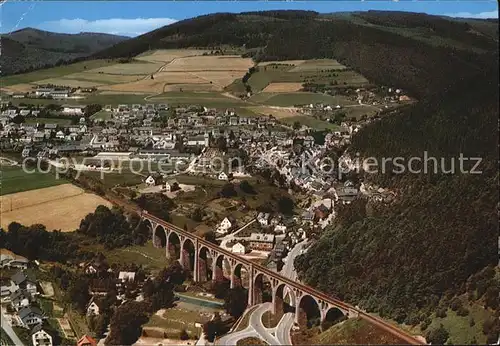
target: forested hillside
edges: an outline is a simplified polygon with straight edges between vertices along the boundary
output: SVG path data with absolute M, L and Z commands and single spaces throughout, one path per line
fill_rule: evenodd
M 295 263 L 303 280 L 308 283 L 363 308 L 411 325 L 428 325 L 428 317 L 449 307 L 466 315 L 468 310 L 457 310 L 457 297 L 465 294 L 470 304 L 479 304 L 498 316 L 500 284 L 493 268 L 498 264 L 498 112 L 498 64 L 492 60 L 488 66 L 491 72 L 479 74 L 425 99 L 398 115 L 386 118 L 363 129 L 353 139 L 351 153 L 360 152 L 362 157 L 377 157 L 380 163 L 382 157 L 423 157 L 424 150 L 437 159 L 440 166 L 441 157 L 445 158 L 445 170 L 451 170 L 451 160 L 455 158 L 455 173 L 435 173 L 431 163 L 427 174 L 365 174 L 364 182 L 380 185 L 397 193 L 397 201 L 389 205 L 376 204 L 363 199 L 340 210 L 335 226 L 328 230 L 307 253 L 297 258 Z M 458 158 L 461 152 L 464 157 L 479 157 L 483 160 L 478 168 L 483 174 L 461 174 Z M 497 317 L 493 322 L 494 326 L 482 329 L 490 342 L 495 341 L 500 330 Z M 463 170 L 470 170 L 474 163 L 466 162 Z
M 0 57 L 0 63 L 2 67 L 2 75 L 8 75 L 17 73 L 26 72 L 37 69 L 52 67 L 58 65 L 78 59 L 83 59 L 91 54 L 106 48 L 127 39 L 127 37 L 106 34 L 94 33 L 67 34 L 55 33 L 29 28 L 25 28 L 17 31 L 2 35 L 1 38 L 2 54 Z

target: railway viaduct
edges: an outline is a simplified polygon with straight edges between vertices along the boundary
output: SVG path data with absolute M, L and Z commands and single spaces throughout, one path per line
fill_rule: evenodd
M 157 247 L 165 247 L 165 257 L 177 259 L 184 268 L 191 271 L 194 281 L 201 282 L 225 278 L 229 280 L 231 287 L 242 286 L 248 289 L 248 306 L 262 303 L 264 299 L 263 295 L 264 287 L 271 292 L 271 297 L 267 297 L 273 304 L 273 314 L 280 316 L 285 312 L 295 312 L 295 323 L 303 323 L 305 316 L 309 319 L 312 314 L 322 322 L 326 320 L 333 321 L 343 317 L 351 318 L 360 317 L 399 338 L 407 344 L 423 344 L 411 335 L 379 318 L 375 317 L 344 302 L 331 297 L 306 285 L 290 280 L 267 268 L 239 256 L 178 227 L 162 220 L 143 210 L 139 213 L 143 221 L 151 228 L 153 236 L 153 244 Z

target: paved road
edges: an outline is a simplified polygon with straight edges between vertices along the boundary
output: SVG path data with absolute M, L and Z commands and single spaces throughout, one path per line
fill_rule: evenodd
M 281 270 L 280 274 L 294 281 L 298 281 L 297 277 L 297 273 L 294 266 L 294 262 L 295 258 L 299 255 L 307 244 L 307 240 L 304 240 L 296 245 L 288 254 L 286 258 L 285 264 Z M 282 345 L 291 345 L 292 343 L 290 333 L 291 333 L 291 329 L 294 323 L 294 313 L 286 313 L 279 322 L 276 328 L 276 337 Z M 287 294 L 286 290 L 284 293 Z
M 262 317 L 265 312 L 272 309 L 272 303 L 264 303 L 255 310 L 250 317 L 249 325 L 254 328 L 254 330 L 258 333 L 259 337 L 271 345 L 279 345 L 281 344 L 271 332 L 274 332 L 274 328 L 266 328 L 262 323 Z
M 277 327 L 275 333 L 276 337 L 281 345 L 292 345 L 291 334 L 291 329 L 293 325 L 294 321 L 294 314 L 292 313 L 287 313 L 285 314 L 284 314 Z
M 273 334 L 275 328 L 267 328 L 263 326 L 262 321 L 262 317 L 264 313 L 272 308 L 271 303 L 262 303 L 264 304 L 259 304 L 257 308 L 251 312 L 248 326 L 244 330 L 228 334 L 221 338 L 215 343 L 218 345 L 236 345 L 237 341 L 245 338 L 252 337 L 260 338 L 266 342 L 271 345 L 278 345 L 282 344 Z
M 280 274 L 292 280 L 297 281 L 297 274 L 295 270 L 294 263 L 295 258 L 299 255 L 301 251 L 307 244 L 307 240 L 304 240 L 296 245 L 288 254 L 285 258 L 285 264 L 280 272 Z
M 14 343 L 17 346 L 24 346 L 24 345 L 18 337 L 13 330 L 11 326 L 6 319 L 2 313 L 1 315 L 1 327 L 7 334 Z

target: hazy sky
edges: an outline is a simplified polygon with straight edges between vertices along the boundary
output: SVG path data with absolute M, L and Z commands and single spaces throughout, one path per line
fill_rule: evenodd
M 371 1 L 354 0 L 348 1 L 303 1 L 299 2 L 257 1 L 116 1 L 31 1 L 15 2 L 9 0 L 1 5 L 1 23 L 0 32 L 4 33 L 27 27 L 31 27 L 51 31 L 68 33 L 89 32 L 101 32 L 131 36 L 136 36 L 179 20 L 216 12 L 236 12 L 281 9 L 293 9 L 312 10 L 323 13 L 350 11 L 382 10 L 420 12 L 458 17 L 487 18 L 498 18 L 498 6 L 497 1 L 453 1 L 449 0 L 433 1 L 412 0 L 386 1 L 375 0 Z

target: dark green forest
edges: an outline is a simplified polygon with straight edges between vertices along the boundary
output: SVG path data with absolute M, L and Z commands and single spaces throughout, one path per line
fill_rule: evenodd
M 28 72 L 39 69 L 47 68 L 84 60 L 88 56 L 121 41 L 127 39 L 127 37 L 98 33 L 90 33 L 68 34 L 48 32 L 31 28 L 24 28 L 1 36 L 2 50 L 0 61 L 2 68 L 2 75 L 8 75 Z
M 432 163 L 427 173 L 416 174 L 412 173 L 396 174 L 392 173 L 363 174 L 364 182 L 392 189 L 397 195 L 396 201 L 388 205 L 373 203 L 363 199 L 340 209 L 336 224 L 325 232 L 318 242 L 305 254 L 298 257 L 295 263 L 304 281 L 335 296 L 374 312 L 413 325 L 420 323 L 435 312 L 452 306 L 455 297 L 466 294 L 469 300 L 480 304 L 498 314 L 498 299 L 500 284 L 492 268 L 498 264 L 498 101 L 498 67 L 496 61 L 489 64 L 491 73 L 480 73 L 426 99 L 394 116 L 385 118 L 362 129 L 353 139 L 350 150 L 352 154 L 359 152 L 362 157 L 376 157 L 380 163 L 382 157 L 423 157 L 424 150 L 437 159 L 446 158 L 445 170 L 451 170 L 451 160 L 455 157 L 455 173 L 434 173 Z M 482 161 L 478 168 L 482 174 L 461 174 L 458 159 L 461 152 L 464 157 L 481 157 Z M 491 341 L 498 336 L 500 324 L 488 331 L 488 337 Z M 470 170 L 474 164 L 464 163 L 464 170 Z

